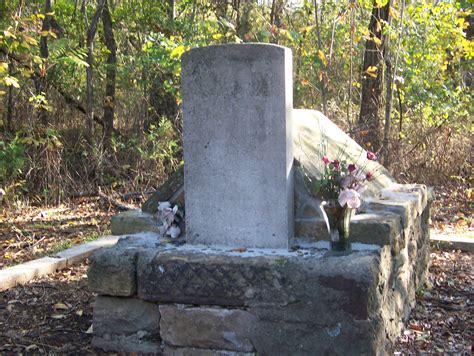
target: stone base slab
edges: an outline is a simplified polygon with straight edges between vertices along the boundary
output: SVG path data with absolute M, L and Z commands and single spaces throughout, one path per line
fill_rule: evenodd
M 121 212 L 115 215 L 111 218 L 110 225 L 111 231 L 113 235 L 120 235 L 133 234 L 143 232 L 159 232 L 158 224 L 158 220 L 153 214 L 137 209 L 136 210 L 132 210 Z
M 404 235 L 403 247 L 397 253 L 388 245 L 372 250 L 354 252 L 342 257 L 331 256 L 324 250 L 308 247 L 291 251 L 266 249 L 234 250 L 216 247 L 199 249 L 195 246 L 160 244 L 156 235 L 129 237 L 121 241 L 112 249 L 100 251 L 93 256 L 89 273 L 91 289 L 100 294 L 94 309 L 94 346 L 110 351 L 128 352 L 132 351 L 171 355 L 253 355 L 386 354 L 408 317 L 427 266 L 429 254 L 428 232 L 419 216 L 412 224 L 411 234 Z

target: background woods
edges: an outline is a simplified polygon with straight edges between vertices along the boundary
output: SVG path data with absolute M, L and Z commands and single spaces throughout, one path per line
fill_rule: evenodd
M 294 107 L 320 109 L 368 148 L 382 155 L 384 162 L 401 181 L 415 181 L 434 185 L 454 181 L 465 184 L 471 175 L 472 101 L 473 16 L 466 1 L 347 0 L 343 1 L 317 0 L 257 0 L 253 1 L 181 0 L 158 1 L 148 0 L 0 0 L 0 180 L 12 202 L 18 197 L 55 202 L 83 191 L 95 191 L 100 187 L 108 187 L 117 191 L 147 191 L 159 184 L 181 162 L 180 55 L 191 47 L 230 42 L 271 42 L 292 48 L 294 57 Z

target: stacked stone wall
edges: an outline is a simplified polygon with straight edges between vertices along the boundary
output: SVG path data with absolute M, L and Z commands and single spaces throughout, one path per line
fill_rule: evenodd
M 429 261 L 429 206 L 426 189 L 422 186 L 399 186 L 396 194 L 387 199 L 382 196 L 368 201 L 363 210 L 371 219 L 360 218 L 353 224 L 363 240 L 373 242 L 371 249 L 355 251 L 347 256 L 331 256 L 326 250 L 317 248 L 318 244 L 311 236 L 302 237 L 305 247 L 296 247 L 290 252 L 270 249 L 238 251 L 223 247 L 175 246 L 158 241 L 156 235 L 133 235 L 122 239 L 115 247 L 100 251 L 92 257 L 89 278 L 90 287 L 98 294 L 94 310 L 94 332 L 93 345 L 107 351 L 148 353 L 170 355 L 248 355 L 387 354 L 408 318 L 415 299 L 416 290 L 421 286 Z M 374 225 L 374 220 L 387 222 Z

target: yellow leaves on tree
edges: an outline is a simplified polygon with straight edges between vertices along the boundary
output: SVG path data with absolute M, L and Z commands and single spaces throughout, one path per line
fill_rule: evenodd
M 322 50 L 318 50 L 318 57 L 325 66 L 329 65 L 328 64 L 328 62 L 326 56 Z
M 364 73 L 373 78 L 377 78 L 378 72 L 378 68 L 375 66 L 369 66 Z

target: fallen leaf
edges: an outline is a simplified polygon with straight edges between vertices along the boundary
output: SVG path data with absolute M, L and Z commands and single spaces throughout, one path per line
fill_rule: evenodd
M 25 352 L 26 351 L 28 352 L 38 348 L 39 347 L 35 344 L 32 344 L 25 348 Z
M 69 308 L 66 304 L 62 303 L 57 303 L 53 305 L 54 309 L 59 310 L 68 310 Z
M 67 317 L 66 315 L 62 314 L 55 314 L 51 315 L 51 318 L 54 319 L 63 319 Z
M 410 324 L 409 328 L 414 331 L 417 332 L 423 332 L 423 327 L 417 324 Z

